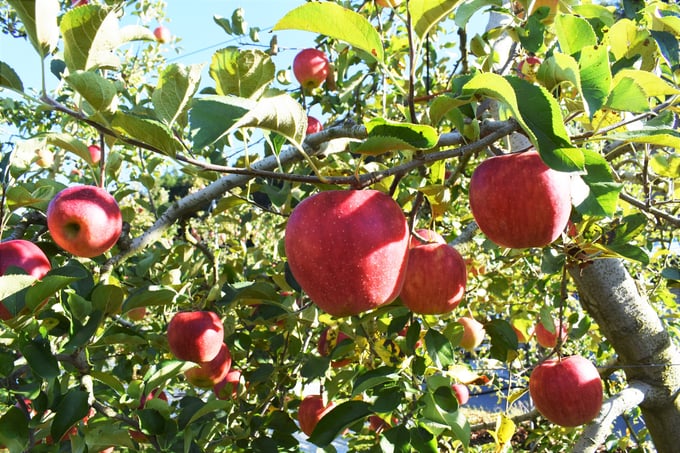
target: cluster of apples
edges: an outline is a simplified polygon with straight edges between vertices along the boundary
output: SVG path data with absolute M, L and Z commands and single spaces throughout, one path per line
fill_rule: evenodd
M 232 368 L 232 358 L 230 350 L 224 340 L 224 327 L 222 321 L 216 313 L 211 311 L 186 311 L 176 313 L 168 324 L 167 333 L 168 346 L 173 354 L 177 359 L 193 362 L 197 365 L 185 371 L 185 376 L 188 382 L 199 388 L 212 388 L 217 397 L 221 399 L 234 398 L 237 394 L 241 375 L 240 371 Z
M 332 76 L 330 63 L 326 54 L 318 49 L 312 48 L 307 48 L 300 51 L 294 58 L 292 67 L 294 76 L 301 86 L 303 95 L 319 87 Z M 323 125 L 317 118 L 308 115 L 306 133 L 308 135 L 319 132 L 323 129 Z

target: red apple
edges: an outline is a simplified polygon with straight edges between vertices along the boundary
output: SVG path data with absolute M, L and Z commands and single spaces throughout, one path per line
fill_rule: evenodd
M 428 229 L 417 229 L 410 239 L 410 248 L 420 245 L 431 243 L 436 243 L 445 244 L 446 242 L 444 238 L 438 233 L 432 230 Z
M 222 321 L 216 313 L 209 311 L 188 311 L 176 313 L 170 322 L 167 329 L 167 337 L 169 348 L 176 358 L 197 363 L 209 362 L 215 358 L 221 350 L 224 343 L 224 327 Z
M 199 365 L 185 371 L 185 376 L 188 382 L 197 387 L 206 388 L 212 388 L 226 377 L 230 369 L 232 360 L 231 354 L 227 345 L 223 343 L 217 355 L 211 361 L 199 363 Z
M 534 56 L 529 56 L 520 61 L 517 68 L 518 74 L 520 78 L 533 82 L 536 80 L 536 74 L 540 65 L 542 63 L 540 59 Z
M 295 57 L 293 63 L 293 71 L 294 75 L 305 91 L 313 89 L 318 87 L 326 80 L 330 71 L 330 64 L 325 53 L 315 48 L 307 48 L 299 52 Z
M 133 321 L 141 321 L 145 317 L 147 312 L 147 308 L 143 306 L 139 307 L 137 307 L 129 310 L 126 314 L 128 318 L 129 319 Z
M 321 122 L 319 120 L 312 116 L 308 116 L 307 120 L 308 120 L 307 128 L 306 131 L 306 135 L 308 135 L 319 132 L 323 130 L 323 126 Z
M 86 5 L 90 2 L 87 0 L 72 0 L 72 7 L 75 7 Z
M 463 325 L 464 330 L 459 345 L 468 351 L 471 351 L 478 347 L 482 342 L 485 335 L 484 325 L 473 318 L 469 317 L 460 317 L 457 322 Z
M 474 171 L 470 182 L 469 197 L 472 213 L 479 227 L 491 241 L 501 246 L 512 248 L 543 247 L 554 241 L 564 229 L 569 219 L 571 209 L 570 186 L 570 174 L 550 169 L 541 159 L 536 150 L 520 153 L 509 154 L 490 158 L 481 163 Z
M 390 424 L 385 420 L 379 416 L 374 414 L 368 418 L 369 424 L 369 428 L 373 431 L 379 434 L 380 433 L 390 428 Z
M 0 243 L 0 276 L 5 275 L 6 271 L 11 267 L 15 267 L 23 270 L 28 274 L 40 280 L 52 267 L 49 260 L 42 250 L 32 242 L 20 239 L 16 239 Z M 11 319 L 14 315 L 6 308 L 4 304 L 0 300 L 0 319 L 5 320 Z
M 554 358 L 546 361 L 537 366 L 530 375 L 529 388 L 530 394 L 538 411 L 551 422 L 564 427 L 575 427 L 591 421 L 598 415 L 602 405 L 603 397 L 602 382 L 596 367 L 588 360 L 580 356 L 570 356 L 565 358 Z
M 236 399 L 238 394 L 242 374 L 241 371 L 232 368 L 222 380 L 213 386 L 213 391 L 218 399 L 228 400 L 229 399 Z
M 321 395 L 307 395 L 302 401 L 298 409 L 298 420 L 301 431 L 308 436 L 311 435 L 319 420 L 335 406 L 334 402 L 329 402 L 325 406 Z
M 464 384 L 460 383 L 452 384 L 452 389 L 458 401 L 459 405 L 465 405 L 469 400 L 469 391 L 468 387 Z
M 400 297 L 404 304 L 414 313 L 425 314 L 441 314 L 450 312 L 457 307 L 464 295 L 467 278 L 467 272 L 464 260 L 456 249 L 444 243 L 428 243 L 414 246 L 410 249 L 406 274 Z
M 559 321 L 553 321 L 553 325 L 555 328 L 553 332 L 549 331 L 547 327 L 540 321 L 536 325 L 534 331 L 538 344 L 545 348 L 554 348 L 557 344 L 557 330 L 561 331 L 560 337 L 562 343 L 567 340 L 568 330 L 566 323 L 563 323 L 560 330 Z
M 291 272 L 301 287 L 319 307 L 334 316 L 346 316 L 355 315 L 378 307 L 393 301 L 401 290 L 406 272 L 409 233 L 406 220 L 400 207 L 392 198 L 381 192 L 373 190 L 336 190 L 321 192 L 304 200 L 296 206 L 289 218 L 285 233 L 285 249 Z
M 321 356 L 327 356 L 334 350 L 336 346 L 344 340 L 351 338 L 343 332 L 335 328 L 328 327 L 321 332 L 318 342 L 317 349 Z M 331 362 L 331 367 L 338 368 L 344 366 L 352 362 L 352 358 L 344 358 L 346 359 L 336 360 Z
M 90 154 L 93 164 L 98 164 L 101 159 L 101 148 L 97 145 L 94 144 L 87 147 Z
M 122 228 L 122 217 L 120 209 L 115 199 L 104 189 L 93 186 L 74 186 L 61 191 L 50 202 L 47 209 L 47 226 L 55 243 L 71 254 L 82 257 L 93 257 L 103 254 L 114 246 L 120 236 Z
M 172 37 L 170 30 L 167 27 L 163 26 L 158 26 L 158 27 L 154 29 L 153 33 L 156 39 L 159 43 L 166 43 L 170 41 Z

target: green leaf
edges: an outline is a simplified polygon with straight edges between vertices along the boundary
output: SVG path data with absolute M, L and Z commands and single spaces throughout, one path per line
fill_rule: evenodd
M 624 69 L 616 73 L 612 82 L 613 89 L 608 98 L 606 105 L 611 108 L 617 110 L 641 113 L 647 111 L 650 107 L 648 99 L 652 97 L 661 97 L 678 95 L 680 91 L 670 85 L 653 73 L 646 71 L 630 69 Z
M 269 130 L 277 133 L 285 137 L 294 144 L 300 146 L 306 135 L 307 119 L 307 115 L 302 105 L 287 94 L 281 94 L 270 97 L 265 97 L 258 101 L 254 107 L 250 110 L 231 127 L 231 131 L 242 127 L 254 127 Z
M 356 396 L 370 389 L 386 383 L 393 382 L 398 379 L 398 375 L 396 371 L 393 367 L 382 366 L 382 367 L 367 371 L 357 376 L 354 381 L 352 387 L 352 397 Z
M 426 333 L 424 339 L 427 351 L 433 362 L 440 368 L 444 368 L 455 362 L 455 354 L 454 349 L 449 339 L 435 329 L 430 328 Z
M 177 149 L 181 149 L 181 145 L 174 136 L 172 130 L 164 124 L 154 119 L 144 117 L 118 111 L 114 116 L 111 125 L 114 130 L 128 138 L 133 138 L 152 146 L 170 157 L 174 157 Z
M 380 446 L 383 451 L 393 453 L 409 453 L 413 451 L 413 449 L 410 443 L 411 435 L 408 429 L 403 425 L 398 425 L 383 432 L 383 433 L 380 437 Z
M 437 441 L 437 437 L 424 426 L 420 425 L 410 429 L 410 442 L 416 451 L 420 453 L 430 452 L 431 453 L 436 453 L 439 451 Z
M 419 40 L 423 41 L 430 30 L 451 13 L 460 0 L 410 0 L 408 4 L 414 31 Z
M 53 439 L 61 439 L 67 431 L 86 416 L 89 410 L 88 397 L 88 393 L 80 390 L 72 389 L 68 392 L 59 403 L 55 410 L 55 416 L 52 422 L 50 433 Z
M 659 176 L 671 178 L 676 178 L 680 173 L 680 154 L 669 154 L 665 155 L 660 153 L 656 153 L 651 156 L 650 164 L 653 171 Z
M 193 414 L 187 423 L 187 427 L 189 425 L 201 417 L 214 412 L 218 411 L 222 411 L 226 409 L 234 403 L 229 401 L 219 400 L 211 400 L 205 404 Z
M 193 96 L 197 92 L 201 77 L 202 65 L 196 64 L 187 66 L 180 64 L 173 64 L 166 67 L 159 76 L 158 84 L 152 95 L 152 101 L 158 118 L 164 121 L 169 127 L 173 127 L 177 121 L 180 126 L 186 126 L 186 120 L 185 116 Z
M 644 127 L 640 129 L 623 132 L 616 132 L 608 135 L 605 139 L 618 140 L 626 142 L 639 143 L 646 143 L 654 145 L 672 147 L 680 150 L 680 131 L 674 128 L 664 127 Z
M 436 130 L 430 126 L 396 122 L 380 118 L 376 118 L 366 122 L 366 127 L 368 134 L 368 138 L 364 141 L 358 144 L 352 143 L 350 144 L 352 152 L 375 155 L 394 150 L 426 150 L 432 148 L 437 144 L 439 136 Z
M 164 287 L 152 285 L 147 287 L 139 288 L 131 292 L 130 294 L 123 304 L 123 311 L 124 313 L 134 308 L 140 307 L 159 306 L 163 306 L 171 304 L 174 301 L 177 294 L 174 290 Z
M 158 368 L 154 367 L 151 368 L 144 377 L 145 385 L 145 389 L 155 389 L 161 387 L 168 381 L 176 377 L 188 369 L 195 367 L 196 363 L 177 360 L 162 361 Z
M 537 72 L 537 78 L 550 90 L 557 86 L 563 82 L 569 82 L 575 87 L 581 90 L 580 73 L 578 63 L 572 56 L 562 53 L 556 51 L 541 64 Z
M 311 2 L 298 7 L 290 11 L 274 25 L 273 30 L 302 30 L 324 35 L 348 43 L 354 47 L 364 51 L 366 57 L 382 62 L 384 58 L 384 52 L 381 38 L 374 25 L 369 22 L 365 17 L 354 11 L 345 8 L 333 2 Z
M 29 441 L 29 431 L 28 424 L 29 420 L 22 410 L 18 407 L 12 406 L 0 418 L 0 443 L 12 453 L 17 453 L 25 451 Z
M 459 28 L 465 28 L 472 16 L 486 6 L 491 6 L 502 7 L 502 0 L 472 0 L 465 2 L 456 9 L 454 21 Z
M 367 402 L 355 400 L 348 400 L 336 406 L 322 417 L 319 421 L 311 435 L 309 441 L 320 447 L 328 446 L 337 437 L 349 426 L 371 414 L 371 405 Z
M 579 61 L 581 86 L 587 112 L 591 120 L 596 112 L 604 105 L 610 91 L 612 79 L 609 58 L 608 49 L 604 46 L 591 46 L 582 48 Z
M 71 72 L 101 68 L 118 68 L 120 62 L 114 51 L 118 43 L 118 27 L 117 12 L 97 5 L 90 4 L 71 9 L 62 16 L 60 27 L 64 43 L 64 61 Z
M 75 136 L 66 133 L 48 132 L 38 136 L 39 138 L 43 138 L 46 142 L 48 144 L 62 148 L 73 153 L 87 162 L 91 165 L 93 165 L 92 158 L 87 146 Z
M 11 89 L 17 92 L 21 93 L 24 89 L 22 81 L 12 67 L 5 63 L 0 61 L 0 87 Z
M 216 90 L 218 95 L 233 95 L 238 97 L 255 99 L 259 98 L 274 79 L 276 69 L 271 57 L 261 50 L 243 50 L 236 47 L 228 47 L 214 53 L 210 67 L 210 76 L 216 83 Z
M 4 275 L 0 276 L 0 301 L 22 290 L 31 286 L 38 279 L 30 275 L 25 275 L 17 274 L 15 275 Z
M 597 45 L 597 37 L 593 28 L 587 20 L 573 15 L 559 14 L 555 18 L 555 29 L 560 47 L 565 54 L 574 55 L 586 47 L 591 47 Z
M 650 261 L 649 255 L 645 250 L 638 246 L 633 244 L 619 243 L 613 244 L 607 244 L 605 247 L 609 250 L 624 258 L 642 263 L 644 265 L 648 265 Z
M 614 182 L 612 173 L 608 162 L 598 152 L 587 149 L 582 149 L 585 159 L 586 174 L 581 176 L 583 180 L 587 185 L 589 189 L 589 193 L 585 199 L 575 207 L 578 212 L 584 215 L 597 216 L 610 216 L 615 212 L 618 201 L 618 195 L 622 188 L 621 184 Z
M 117 94 L 117 89 L 115 83 L 106 79 L 93 71 L 76 71 L 68 75 L 65 79 L 69 85 L 85 99 L 96 111 L 103 112 L 111 112 L 115 110 L 117 106 L 114 102 Z
M 119 313 L 122 309 L 122 305 L 125 297 L 124 291 L 118 286 L 112 285 L 99 284 L 93 291 L 91 295 L 92 305 L 93 308 L 107 314 Z
M 517 336 L 508 321 L 501 319 L 495 319 L 483 325 L 491 341 L 490 356 L 495 359 L 504 362 L 508 362 L 514 360 L 518 346 L 518 341 Z
M 17 14 L 23 24 L 27 34 L 31 43 L 38 53 L 43 59 L 56 48 L 59 38 L 59 28 L 57 24 L 57 18 L 60 12 L 59 2 L 56 0 L 7 0 Z
M 48 380 L 56 378 L 60 374 L 58 363 L 55 357 L 50 350 L 49 343 L 33 341 L 28 343 L 27 343 L 21 347 L 21 351 L 33 372 L 42 378 Z
M 438 404 L 434 393 L 428 390 L 419 400 L 420 405 L 422 405 L 421 414 L 425 421 L 433 423 L 439 426 L 449 428 L 453 433 L 455 438 L 459 440 L 466 446 L 469 444 L 470 436 L 470 425 L 460 410 L 449 411 L 443 408 Z
M 668 31 L 664 31 L 650 30 L 650 34 L 656 42 L 662 55 L 670 68 L 677 70 L 680 65 L 680 47 L 677 37 Z
M 92 378 L 104 384 L 112 389 L 119 395 L 125 395 L 126 389 L 122 382 L 114 375 L 108 372 L 105 372 L 92 369 L 89 374 L 93 377 Z
M 27 306 L 32 312 L 47 299 L 68 286 L 72 283 L 82 279 L 82 277 L 58 275 L 50 273 L 28 290 L 26 297 Z
M 200 150 L 212 144 L 226 135 L 232 129 L 233 125 L 247 113 L 255 104 L 253 101 L 232 96 L 209 96 L 207 97 L 193 100 L 192 107 L 190 111 L 190 123 L 193 139 L 193 146 L 194 150 Z

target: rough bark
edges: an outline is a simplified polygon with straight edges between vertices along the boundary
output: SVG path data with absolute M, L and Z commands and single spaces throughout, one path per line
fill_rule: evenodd
M 581 304 L 595 321 L 615 350 L 628 382 L 639 381 L 651 387 L 640 406 L 647 427 L 658 452 L 663 453 L 676 453 L 680 445 L 680 372 L 680 350 L 672 342 L 659 317 L 647 299 L 641 295 L 634 280 L 619 259 L 600 259 L 591 263 L 571 266 L 569 271 L 577 286 Z

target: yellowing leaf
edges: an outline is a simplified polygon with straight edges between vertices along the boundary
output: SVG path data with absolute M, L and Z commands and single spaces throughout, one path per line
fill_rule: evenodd
M 496 446 L 495 453 L 500 453 L 506 450 L 509 445 L 515 430 L 516 426 L 514 422 L 504 414 L 500 413 L 498 417 L 495 431 L 490 431 L 491 435 L 494 437 Z

